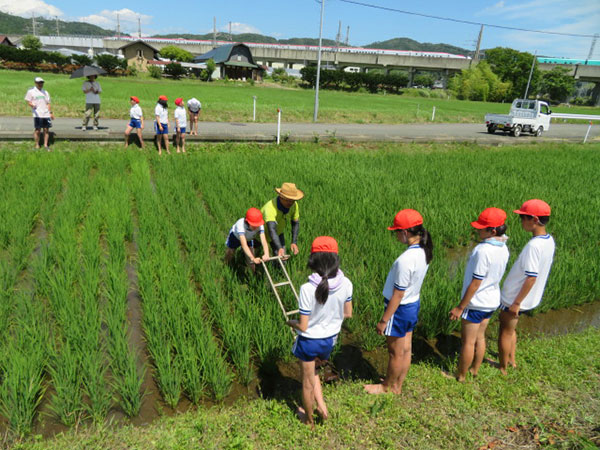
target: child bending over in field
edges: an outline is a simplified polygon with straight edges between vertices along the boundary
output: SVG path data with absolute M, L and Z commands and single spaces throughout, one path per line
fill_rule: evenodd
M 132 130 L 135 129 L 140 143 L 141 148 L 144 148 L 144 144 L 142 136 L 142 131 L 144 128 L 144 123 L 143 114 L 140 106 L 139 105 L 139 99 L 135 96 L 131 96 L 130 99 L 131 106 L 130 111 L 130 121 L 127 126 L 125 132 L 125 147 L 127 148 L 129 144 L 129 136 Z
M 471 226 L 477 229 L 481 241 L 473 250 L 466 265 L 460 304 L 450 311 L 450 320 L 457 320 L 462 317 L 461 326 L 462 346 L 457 371 L 455 376 L 457 381 L 464 382 L 468 369 L 475 377 L 483 361 L 486 349 L 485 333 L 489 320 L 493 313 L 500 305 L 500 282 L 505 271 L 509 256 L 509 252 L 505 243 L 508 238 L 505 234 L 506 228 L 505 222 L 506 214 L 502 209 L 492 207 L 484 210 L 479 216 L 477 221 L 471 222 Z
M 187 122 L 187 118 L 185 109 L 183 106 L 183 99 L 178 97 L 175 101 L 176 107 L 174 113 L 175 126 L 176 134 L 176 152 L 179 153 L 181 152 L 186 153 L 185 146 L 185 138 Z
M 423 226 L 423 219 L 418 211 L 411 209 L 405 209 L 398 212 L 394 219 L 393 226 L 388 228 L 396 233 L 397 240 L 409 247 L 395 261 L 387 277 L 383 291 L 385 308 L 383 316 L 376 326 L 376 332 L 381 335 L 385 335 L 389 354 L 389 361 L 385 380 L 379 384 L 364 385 L 365 392 L 372 394 L 391 392 L 397 394 L 401 393 L 403 382 L 408 372 L 411 363 L 412 341 L 412 333 L 417 324 L 420 307 L 420 290 L 431 260 L 433 256 L 433 246 L 430 234 Z
M 316 402 L 316 411 L 323 420 L 328 419 L 328 411 L 324 400 L 319 376 L 316 370 L 316 359 L 328 360 L 340 332 L 343 319 L 352 317 L 352 284 L 339 268 L 338 244 L 334 238 L 327 236 L 320 236 L 313 241 L 308 266 L 313 272 L 308 278 L 308 282 L 301 286 L 299 298 L 300 320 L 291 320 L 287 323 L 298 332 L 293 348 L 293 354 L 300 360 L 302 375 L 302 406 L 297 411 L 300 421 L 314 428 L 313 409 Z
M 264 230 L 264 222 L 262 214 L 257 208 L 251 208 L 247 210 L 245 217 L 241 218 L 232 226 L 225 244 L 227 248 L 225 258 L 226 262 L 231 262 L 236 250 L 241 247 L 252 270 L 255 271 L 255 265 L 260 263 L 269 259 L 269 249 Z M 264 252 L 262 258 L 255 257 L 254 248 L 254 239 L 257 233 L 259 234 L 261 243 Z
M 513 211 L 520 215 L 521 225 L 524 230 L 532 233 L 532 238 L 522 250 L 504 282 L 501 293 L 500 329 L 498 342 L 501 372 L 505 375 L 508 364 L 516 368 L 516 361 L 515 357 L 517 337 L 516 331 L 519 315 L 538 306 L 541 301 L 553 260 L 555 245 L 554 239 L 546 231 L 546 225 L 549 220 L 551 209 L 547 203 L 538 199 L 533 199 L 525 202 L 520 209 Z

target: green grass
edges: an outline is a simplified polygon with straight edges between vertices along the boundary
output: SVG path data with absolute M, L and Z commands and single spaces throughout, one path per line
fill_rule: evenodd
M 252 86 L 246 83 L 221 81 L 206 83 L 194 80 L 157 80 L 142 76 L 135 78 L 121 78 L 101 77 L 102 93 L 101 117 L 125 119 L 129 117 L 129 96 L 139 96 L 146 119 L 152 118 L 154 107 L 159 95 L 167 95 L 172 109 L 174 98 L 181 97 L 188 99 L 195 96 L 202 102 L 203 108 L 200 120 L 214 122 L 252 122 L 252 97 L 257 95 L 257 122 L 275 122 L 277 118 L 277 108 L 281 108 L 284 122 L 311 122 L 313 117 L 314 91 L 307 89 L 280 87 L 272 84 Z M 430 121 L 433 107 L 437 107 L 435 122 L 482 123 L 485 113 L 507 113 L 510 105 L 504 104 L 453 100 L 402 95 L 365 94 L 320 90 L 319 121 L 325 123 L 424 123 Z M 70 79 L 67 74 L 44 74 L 22 71 L 0 70 L 0 85 L 4 86 L 0 94 L 0 115 L 10 115 L 25 116 L 30 115 L 30 109 L 23 99 L 27 90 L 33 86 L 33 78 L 42 74 L 46 82 L 45 86 L 51 96 L 56 117 L 83 117 L 84 96 L 81 90 L 82 79 Z M 592 108 L 579 107 L 569 108 L 562 107 L 554 110 L 572 113 L 588 113 Z M 416 95 L 413 89 L 410 95 Z
M 597 352 L 600 347 L 600 330 L 591 329 L 583 333 L 567 336 L 520 341 L 519 351 L 523 361 L 519 368 L 502 377 L 497 369 L 484 365 L 477 380 L 469 379 L 464 385 L 442 377 L 438 360 L 413 364 L 407 378 L 403 394 L 397 397 L 390 394 L 374 397 L 363 393 L 361 382 L 344 381 L 324 386 L 324 394 L 330 413 L 330 420 L 311 431 L 296 419 L 293 407 L 300 403 L 300 393 L 296 392 L 285 398 L 249 401 L 241 399 L 232 406 L 205 407 L 173 417 L 165 417 L 146 427 L 125 426 L 121 428 L 93 427 L 71 431 L 43 442 L 35 438 L 14 444 L 15 449 L 49 450 L 58 449 L 135 449 L 238 448 L 250 449 L 275 448 L 337 449 L 348 448 L 417 448 L 422 449 L 461 448 L 536 448 L 591 449 L 600 444 L 600 392 L 598 388 L 600 368 Z

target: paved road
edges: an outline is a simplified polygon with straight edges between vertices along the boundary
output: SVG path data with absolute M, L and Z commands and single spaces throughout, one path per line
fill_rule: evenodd
M 491 135 L 487 133 L 484 124 L 343 124 L 281 123 L 281 141 L 314 141 L 325 142 L 335 140 L 362 142 L 380 141 L 387 142 L 475 142 L 483 144 L 511 144 L 544 141 L 559 141 L 582 142 L 589 125 L 579 124 L 552 124 L 551 128 L 540 139 L 524 134 L 518 138 L 497 134 Z M 200 136 L 187 136 L 190 141 L 243 141 L 272 142 L 276 140 L 277 127 L 275 123 L 245 123 L 199 122 Z M 81 127 L 81 119 L 69 118 L 59 118 L 54 121 L 52 130 L 56 140 L 76 140 L 107 141 L 122 140 L 127 121 L 112 119 L 104 119 L 100 121 L 100 130 L 82 132 Z M 0 121 L 0 140 L 26 140 L 32 138 L 33 123 L 31 117 L 15 117 L 1 116 Z M 600 142 L 600 124 L 594 124 L 587 141 Z M 150 139 L 154 135 L 149 121 L 143 137 Z

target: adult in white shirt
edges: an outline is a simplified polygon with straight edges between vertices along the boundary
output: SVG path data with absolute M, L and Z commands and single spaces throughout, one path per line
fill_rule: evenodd
M 450 311 L 450 320 L 456 320 L 461 319 L 461 335 L 462 345 L 457 369 L 455 377 L 457 381 L 464 383 L 468 369 L 475 377 L 483 361 L 486 349 L 485 334 L 490 318 L 500 305 L 500 282 L 505 271 L 509 256 L 509 252 L 506 243 L 506 214 L 502 209 L 491 207 L 484 210 L 479 216 L 477 221 L 471 222 L 471 226 L 477 229 L 481 241 L 473 250 L 466 265 L 460 304 Z M 444 372 L 445 376 L 452 377 Z
M 83 81 L 82 90 L 85 94 L 85 115 L 82 126 L 82 131 L 86 131 L 88 123 L 92 114 L 94 115 L 93 125 L 93 129 L 97 131 L 99 124 L 100 98 L 100 94 L 102 91 L 100 84 L 96 80 L 96 75 L 91 75 L 87 77 L 87 81 Z
M 44 80 L 40 77 L 36 77 L 34 81 L 35 82 L 35 86 L 28 90 L 25 97 L 27 104 L 31 107 L 34 120 L 34 134 L 35 148 L 39 150 L 40 132 L 43 131 L 43 135 L 44 147 L 49 151 L 50 149 L 48 144 L 49 140 L 49 129 L 51 126 L 51 122 L 54 118 L 51 108 L 50 96 L 48 92 L 43 88 L 44 84 Z
M 200 100 L 199 102 L 196 98 L 191 98 L 187 103 L 188 110 L 190 114 L 190 135 L 198 135 L 198 119 L 199 113 L 202 109 Z
M 298 408 L 298 417 L 307 425 L 314 426 L 313 409 L 315 402 L 317 412 L 324 420 L 329 416 L 324 400 L 319 375 L 316 369 L 316 359 L 323 361 L 328 359 L 337 339 L 343 320 L 352 316 L 352 284 L 339 268 L 338 244 L 334 238 L 327 236 L 320 236 L 313 241 L 308 266 L 313 272 L 306 283 L 301 286 L 299 297 L 299 320 L 291 320 L 287 323 L 298 332 L 293 348 L 293 354 L 300 360 L 302 369 L 302 408 Z
M 553 260 L 555 245 L 554 239 L 546 232 L 546 225 L 549 220 L 551 209 L 547 203 L 538 199 L 533 199 L 525 202 L 522 207 L 514 212 L 520 215 L 522 228 L 527 232 L 531 232 L 533 237 L 525 246 L 511 269 L 504 282 L 501 293 L 501 311 L 500 316 L 499 349 L 500 369 L 502 374 L 506 374 L 507 366 L 517 367 L 515 358 L 517 338 L 516 329 L 520 314 L 533 309 L 538 306 L 541 301 Z

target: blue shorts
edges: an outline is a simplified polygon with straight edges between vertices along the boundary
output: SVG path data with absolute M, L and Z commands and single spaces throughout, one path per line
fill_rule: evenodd
M 489 319 L 493 314 L 495 310 L 489 311 L 483 311 L 470 309 L 466 308 L 461 316 L 461 318 L 470 322 L 475 323 L 480 323 L 484 320 Z
M 415 328 L 418 321 L 418 315 L 420 308 L 420 300 L 416 302 L 403 305 L 399 305 L 392 318 L 387 323 L 384 335 L 395 337 L 404 337 L 408 332 L 412 332 Z M 389 300 L 385 299 L 385 307 L 387 307 Z
M 180 132 L 179 130 L 180 133 L 185 134 L 186 132 L 186 127 L 181 127 L 179 128 Z
M 225 244 L 228 248 L 235 249 L 241 247 L 241 242 L 237 236 L 233 233 L 230 233 Z M 254 240 L 251 240 L 247 241 L 248 246 L 252 248 L 254 247 Z
M 50 118 L 44 118 L 34 117 L 34 129 L 52 128 L 52 123 Z
M 509 307 L 505 306 L 506 305 L 501 305 L 500 308 L 501 311 L 509 311 Z M 522 310 L 520 309 L 518 314 L 519 316 L 532 310 Z
M 335 344 L 337 340 L 337 335 L 326 338 L 318 339 L 312 339 L 298 335 L 293 345 L 292 352 L 298 359 L 307 362 L 314 361 L 317 357 L 322 360 L 328 360 Z
M 155 121 L 155 131 L 157 135 L 167 134 L 169 133 L 168 128 L 168 124 L 161 124 L 163 128 L 162 132 L 159 128 L 157 123 Z
M 141 128 L 141 121 L 142 120 L 138 119 L 131 118 L 129 124 L 130 127 L 138 129 Z

